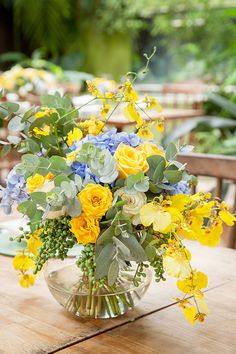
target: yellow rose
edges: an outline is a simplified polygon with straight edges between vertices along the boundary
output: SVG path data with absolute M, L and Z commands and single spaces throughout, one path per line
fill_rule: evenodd
M 26 183 L 26 187 L 29 193 L 32 193 L 42 186 L 45 181 L 45 177 L 39 174 L 35 174 L 34 176 L 31 176 L 27 178 Z
M 82 211 L 87 215 L 92 216 L 98 218 L 102 217 L 104 215 L 111 205 L 112 201 L 112 195 L 111 191 L 107 188 L 100 185 L 94 184 L 88 184 L 78 195 L 79 198 L 82 206 Z
M 148 164 L 146 160 L 146 155 L 141 151 L 136 148 L 121 143 L 118 147 L 114 155 L 115 158 L 117 162 L 117 165 L 119 173 L 119 177 L 124 179 L 125 178 L 132 174 L 136 174 L 140 171 L 147 172 L 148 168 L 149 168 Z
M 73 218 L 71 220 L 71 229 L 72 233 L 77 237 L 78 242 L 82 244 L 95 243 L 99 234 L 100 230 L 98 220 L 93 217 L 88 216 L 84 213 L 82 213 L 79 217 Z
M 141 151 L 148 157 L 154 155 L 158 155 L 165 156 L 164 152 L 158 146 L 153 143 L 147 141 L 137 147 L 137 150 Z

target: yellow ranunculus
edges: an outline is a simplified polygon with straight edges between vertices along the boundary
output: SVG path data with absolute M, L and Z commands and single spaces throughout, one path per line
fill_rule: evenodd
M 82 122 L 81 121 L 79 125 L 83 131 L 84 135 L 90 134 L 95 135 L 97 135 L 101 133 L 104 127 L 105 123 L 98 119 L 92 116 L 91 118 Z
M 71 220 L 71 229 L 72 233 L 77 237 L 78 242 L 82 244 L 95 243 L 100 232 L 99 224 L 98 220 L 91 216 L 87 216 L 84 212 L 79 217 L 73 218 Z
M 114 155 L 115 158 L 117 162 L 117 165 L 119 173 L 119 177 L 123 179 L 127 178 L 128 176 L 132 174 L 136 174 L 140 171 L 147 172 L 148 168 L 149 168 L 148 164 L 146 160 L 146 155 L 141 151 L 140 151 L 136 148 L 121 143 L 118 147 Z
M 165 156 L 165 155 L 164 151 L 159 148 L 158 146 L 151 142 L 146 141 L 137 147 L 136 149 L 143 152 L 147 157 L 154 155 L 158 155 Z
M 30 286 L 34 285 L 35 277 L 33 275 L 27 274 L 22 274 L 24 275 L 20 276 L 20 283 L 21 287 L 25 288 L 29 288 Z
M 50 126 L 46 125 L 45 124 L 42 128 L 38 128 L 38 127 L 33 128 L 33 132 L 36 136 L 40 137 L 41 136 L 48 136 L 50 133 Z
M 156 231 L 162 232 L 166 230 L 172 222 L 171 215 L 169 212 L 165 211 L 165 209 L 160 205 L 156 203 L 148 203 L 143 206 L 140 211 L 140 219 L 142 224 L 147 227 L 153 224 L 153 228 L 155 232 Z
M 67 143 L 69 147 L 71 145 L 75 142 L 73 141 L 82 140 L 80 139 L 84 136 L 83 135 L 82 131 L 78 128 L 75 128 L 69 132 L 67 136 Z
M 24 272 L 28 270 L 32 267 L 34 267 L 34 262 L 28 255 L 22 254 L 18 254 L 14 257 L 13 261 L 13 265 L 16 271 L 17 270 L 21 270 L 19 271 Z
M 31 193 L 35 191 L 42 186 L 45 181 L 45 177 L 39 174 L 35 174 L 34 176 L 31 176 L 27 178 L 26 183 L 26 187 L 29 193 Z
M 82 207 L 82 211 L 87 215 L 92 216 L 98 218 L 102 217 L 110 207 L 112 203 L 112 194 L 109 188 L 104 187 L 100 185 L 94 184 L 89 184 L 77 195 L 80 200 Z

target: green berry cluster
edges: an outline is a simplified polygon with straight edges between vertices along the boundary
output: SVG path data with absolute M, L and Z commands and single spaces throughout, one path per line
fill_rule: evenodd
M 162 255 L 158 255 L 158 253 L 150 264 L 151 267 L 153 267 L 155 274 L 155 278 L 156 282 L 158 282 L 162 280 L 166 280 L 164 276 L 163 262 L 163 258 Z
M 146 277 L 146 273 L 144 272 L 144 268 L 148 268 L 149 266 L 150 265 L 141 262 L 141 263 L 138 264 L 137 269 L 134 276 L 133 282 L 136 287 L 139 286 L 142 281 L 143 280 L 141 279 Z
M 43 225 L 43 229 L 40 235 L 41 240 L 43 244 L 39 250 L 38 255 L 36 259 L 36 268 L 35 273 L 41 270 L 44 264 L 48 259 L 53 258 L 58 258 L 64 260 L 67 256 L 68 250 L 74 246 L 77 242 L 76 238 L 69 228 L 71 228 L 70 223 L 71 218 L 67 216 L 56 219 L 50 220 L 51 219 L 46 220 L 45 224 Z
M 97 279 L 95 277 L 96 264 L 95 261 L 95 251 L 94 249 L 95 245 L 91 244 L 86 244 L 83 249 L 79 258 L 77 261 L 77 265 L 81 270 L 83 272 L 84 276 L 88 281 L 89 283 L 93 284 L 94 288 L 95 289 L 97 288 L 95 287 L 102 288 L 104 285 L 106 280 L 105 278 Z

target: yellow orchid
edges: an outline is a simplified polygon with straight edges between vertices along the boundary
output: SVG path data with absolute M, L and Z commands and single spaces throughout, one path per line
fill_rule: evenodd
M 13 261 L 13 265 L 16 271 L 17 270 L 21 270 L 19 271 L 24 272 L 28 270 L 32 267 L 34 267 L 34 263 L 33 259 L 28 256 L 29 255 L 22 254 L 18 254 L 14 257 Z
M 144 226 L 148 226 L 153 225 L 153 227 L 154 231 L 163 232 L 165 231 L 168 226 L 170 226 L 170 225 L 172 221 L 171 214 L 164 209 L 161 205 L 155 202 L 151 202 L 151 203 L 146 204 L 141 208 L 140 213 L 140 218 L 141 222 Z
M 45 136 L 49 136 L 50 132 L 50 126 L 46 125 L 45 124 L 42 128 L 38 128 L 38 127 L 33 128 L 33 132 L 36 137 Z
M 145 125 L 143 125 L 138 129 L 137 134 L 140 137 L 146 140 L 151 140 L 155 137 L 154 136 L 149 126 L 144 124 Z
M 153 109 L 157 111 L 158 112 L 162 112 L 163 108 L 162 107 L 157 101 L 154 97 L 146 95 L 144 101 L 146 104 L 146 109 Z
M 171 247 L 166 249 L 166 253 L 163 257 L 163 266 L 167 274 L 173 277 L 182 278 L 186 278 L 190 276 L 191 275 L 191 271 L 190 262 L 191 256 L 190 252 L 186 249 L 174 249 Z
M 73 144 L 75 142 L 73 141 L 81 140 L 82 136 L 83 138 L 83 134 L 81 130 L 81 129 L 75 127 L 75 128 L 68 133 L 67 138 L 67 145 L 69 146 Z
M 178 289 L 184 293 L 191 295 L 192 295 L 197 291 L 207 287 L 208 283 L 208 277 L 203 273 L 199 271 L 195 271 L 191 273 L 191 276 L 183 280 L 177 280 L 177 285 Z
M 132 102 L 130 102 L 124 109 L 124 115 L 128 120 L 132 122 L 136 122 L 139 126 L 142 126 L 143 124 L 143 119 L 142 119 L 140 114 L 137 110 L 134 103 Z
M 29 288 L 29 287 L 34 285 L 35 280 L 35 276 L 28 274 L 24 274 L 20 276 L 20 283 L 21 287 L 25 288 Z

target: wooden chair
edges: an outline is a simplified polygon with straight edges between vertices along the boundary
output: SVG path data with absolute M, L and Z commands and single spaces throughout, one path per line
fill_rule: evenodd
M 230 156 L 217 155 L 194 153 L 190 153 L 188 154 L 178 154 L 178 161 L 184 164 L 187 163 L 186 169 L 192 174 L 196 176 L 201 176 L 214 177 L 216 180 L 216 185 L 214 193 L 215 196 L 220 198 L 222 197 L 223 181 L 231 181 L 235 186 L 236 191 L 236 157 Z M 236 248 L 236 225 L 226 231 L 227 241 L 225 242 L 227 246 L 232 248 Z M 235 191 L 232 197 L 232 210 L 235 211 L 236 209 L 236 193 Z M 196 187 L 192 189 L 194 194 L 196 191 Z

